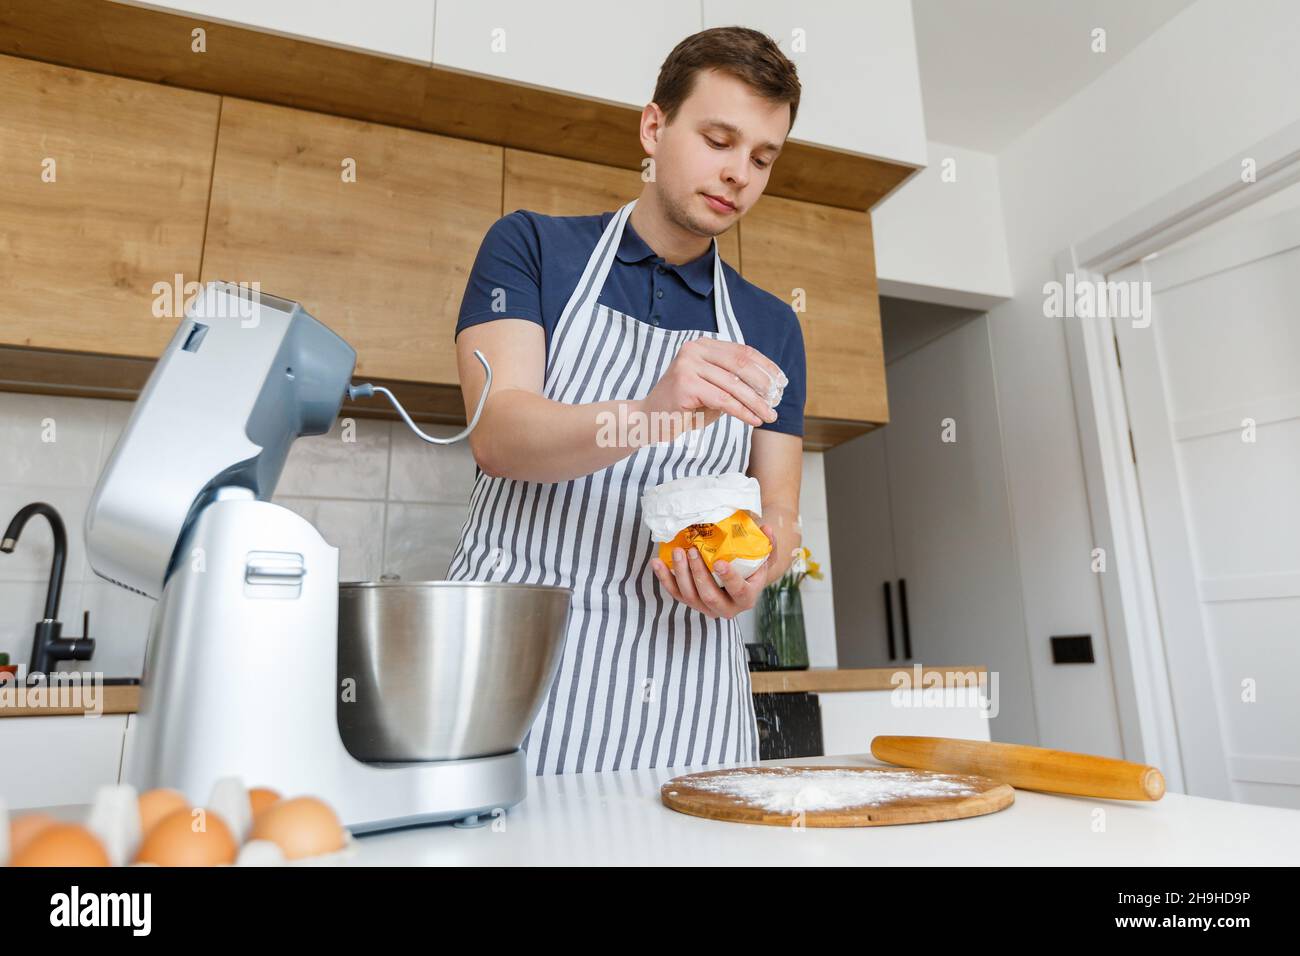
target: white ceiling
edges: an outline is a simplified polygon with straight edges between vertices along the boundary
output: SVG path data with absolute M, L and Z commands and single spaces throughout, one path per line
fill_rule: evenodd
M 992 153 L 1000 150 L 1134 49 L 1141 41 L 1188 6 L 1193 0 L 912 0 L 927 134 L 929 140 Z M 1099 27 L 1106 30 L 1106 53 L 1092 53 L 1092 31 Z

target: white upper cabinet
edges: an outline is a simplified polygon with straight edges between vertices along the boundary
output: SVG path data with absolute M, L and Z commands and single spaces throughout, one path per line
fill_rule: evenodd
M 602 0 L 437 0 L 434 64 L 642 108 L 652 100 L 655 83 L 661 64 L 678 42 L 701 29 L 700 0 L 656 0 L 654 4 L 612 3 Z
M 703 27 L 743 25 L 768 33 L 797 65 L 802 87 L 801 105 L 790 138 L 917 166 L 927 165 L 926 138 L 911 0 L 818 0 L 812 3 L 797 3 L 790 0 L 703 0 Z
M 125 2 L 421 63 L 427 63 L 641 108 L 652 99 L 659 68 L 672 49 L 684 38 L 710 26 L 745 25 L 769 34 L 797 65 L 804 93 L 792 135 L 796 140 L 917 166 L 926 166 L 926 141 L 911 0 L 815 0 L 658 0 L 653 5 L 590 0 L 376 0 L 354 3 L 323 3 L 315 0 L 171 0 L 165 3 Z
M 393 58 L 428 64 L 432 61 L 435 0 L 368 0 L 356 3 L 327 3 L 316 0 L 175 0 L 144 3 L 131 1 L 130 5 L 188 14 L 207 19 L 337 46 L 372 52 Z

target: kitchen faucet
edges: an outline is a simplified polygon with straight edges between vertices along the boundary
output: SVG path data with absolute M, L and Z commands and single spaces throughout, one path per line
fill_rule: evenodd
M 54 551 L 43 619 L 36 624 L 27 678 L 29 684 L 35 676 L 42 680 L 59 660 L 91 660 L 96 642 L 88 636 L 89 611 L 85 611 L 83 636 L 68 638 L 61 637 L 62 623 L 57 620 L 58 607 L 62 588 L 67 546 L 64 524 L 57 511 L 49 503 L 35 502 L 22 507 L 14 516 L 0 541 L 0 552 L 12 554 L 23 529 L 30 518 L 38 514 L 43 515 L 50 524 L 54 541 Z

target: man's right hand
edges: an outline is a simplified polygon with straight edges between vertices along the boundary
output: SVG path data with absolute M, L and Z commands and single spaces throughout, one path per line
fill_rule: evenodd
M 778 415 L 764 400 L 771 381 L 780 377 L 780 369 L 758 350 L 748 345 L 712 339 L 699 339 L 685 342 L 666 371 L 642 403 L 642 409 L 654 419 L 663 414 L 666 422 L 684 421 L 684 430 L 711 425 L 723 414 L 730 414 L 752 426 L 775 421 Z

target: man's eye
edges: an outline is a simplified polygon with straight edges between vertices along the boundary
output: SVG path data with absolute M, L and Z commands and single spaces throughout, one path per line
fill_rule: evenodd
M 711 138 L 706 136 L 705 138 L 709 145 L 715 149 L 726 148 L 728 144 L 715 141 Z M 769 164 L 767 161 L 757 160 L 753 160 L 758 168 L 763 169 L 767 168 Z

